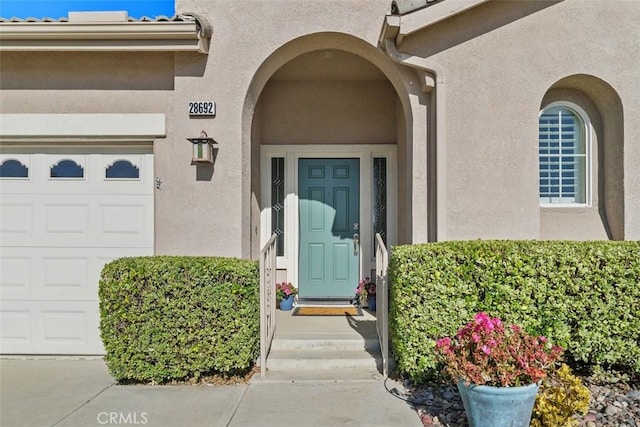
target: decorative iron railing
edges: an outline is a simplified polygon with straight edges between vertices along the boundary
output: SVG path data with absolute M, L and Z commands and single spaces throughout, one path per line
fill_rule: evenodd
M 389 314 L 389 286 L 387 270 L 388 268 L 388 252 L 380 234 L 376 233 L 375 237 L 376 257 L 376 303 L 377 307 L 376 314 L 376 323 L 383 361 L 383 374 L 386 379 L 389 373 L 389 324 L 388 320 Z
M 266 373 L 266 362 L 274 335 L 276 323 L 275 319 L 276 301 L 276 247 L 277 235 L 274 233 L 262 249 L 260 255 L 260 371 L 261 377 L 265 377 Z

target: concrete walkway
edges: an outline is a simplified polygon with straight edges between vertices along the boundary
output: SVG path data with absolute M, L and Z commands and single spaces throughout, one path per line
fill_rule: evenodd
M 280 427 L 289 426 L 423 426 L 416 413 L 408 404 L 387 393 L 380 375 L 363 376 L 354 371 L 339 381 L 322 379 L 322 373 L 300 373 L 293 382 L 287 378 L 256 379 L 247 384 L 235 386 L 120 386 L 110 377 L 102 360 L 1 359 L 0 364 L 0 423 L 1 427 L 36 426 L 82 427 L 112 425 L 185 426 Z M 398 386 L 389 381 L 389 388 Z

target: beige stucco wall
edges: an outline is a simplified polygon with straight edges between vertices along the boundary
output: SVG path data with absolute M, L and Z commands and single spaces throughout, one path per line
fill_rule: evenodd
M 373 64 L 355 53 L 351 53 L 336 49 L 325 49 L 305 53 L 286 63 L 273 74 L 261 93 L 258 107 L 264 112 L 260 116 L 260 137 L 252 142 L 265 145 L 278 144 L 396 144 L 397 125 L 395 111 L 398 100 L 395 90 L 383 73 Z
M 136 52 L 113 53 L 63 52 L 2 52 L 0 56 L 0 108 L 2 113 L 101 113 L 105 112 L 122 113 L 164 113 L 174 108 L 170 94 L 174 85 L 174 73 L 173 54 L 168 53 Z
M 443 140 L 436 142 L 435 93 L 425 93 L 415 71 L 393 63 L 377 45 L 382 21 L 390 6 L 390 0 L 350 1 L 286 1 L 176 0 L 177 13 L 194 12 L 210 21 L 213 31 L 209 53 L 4 53 L 0 58 L 0 113 L 152 112 L 166 114 L 167 136 L 154 142 L 155 174 L 163 183 L 155 193 L 156 252 L 160 254 L 199 254 L 256 257 L 260 242 L 259 144 L 388 143 L 398 143 L 398 231 L 400 243 L 450 239 L 502 238 L 608 238 L 640 239 L 640 122 L 640 84 L 637 78 L 640 62 L 639 1 L 594 2 L 567 0 L 560 2 L 490 2 L 406 38 L 399 49 L 423 57 L 438 74 L 436 88 L 447 102 L 436 112 L 444 117 Z M 606 171 L 599 171 L 593 208 L 567 211 L 539 209 L 538 198 L 537 116 L 545 101 L 558 94 L 556 89 L 580 91 L 600 114 L 596 143 Z M 299 80 L 284 72 L 272 76 L 300 55 L 329 49 L 359 57 L 342 63 L 348 69 L 364 73 L 349 81 L 349 71 L 330 79 L 311 66 L 304 72 L 310 77 Z M 612 113 L 611 93 L 602 97 L 577 83 L 553 88 L 556 83 L 576 74 L 590 75 L 607 83 L 620 101 L 622 113 Z M 213 166 L 192 164 L 189 137 L 198 136 L 203 129 L 218 142 Z M 188 101 L 211 100 L 217 103 L 216 118 L 189 118 Z M 611 130 L 610 123 L 622 114 L 623 119 L 622 130 Z M 370 64 L 370 69 L 356 64 L 359 60 Z
M 270 92 L 268 87 L 262 100 L 263 90 L 273 73 L 298 56 L 311 51 L 326 49 L 336 49 L 354 53 L 379 66 L 383 62 L 387 73 L 399 73 L 385 55 L 375 47 L 382 19 L 391 5 L 386 1 L 354 2 L 331 1 L 327 2 L 290 1 L 256 2 L 178 0 L 175 5 L 178 12 L 194 11 L 210 20 L 214 30 L 207 64 L 201 76 L 176 76 L 176 107 L 195 97 L 215 99 L 219 115 L 214 119 L 193 121 L 176 109 L 175 122 L 168 139 L 197 134 L 202 126 L 219 142 L 219 152 L 212 181 L 199 183 L 202 189 L 198 212 L 189 213 L 169 199 L 165 202 L 158 199 L 159 224 L 170 222 L 170 218 L 180 218 L 187 224 L 183 227 L 177 225 L 159 247 L 167 251 L 224 252 L 236 256 L 255 256 L 259 246 L 259 189 L 255 177 L 258 172 L 256 144 L 259 139 L 267 143 L 280 143 L 304 138 L 306 143 L 319 142 L 310 136 L 313 132 L 302 133 L 302 123 L 288 122 L 289 127 L 269 126 L 273 114 L 280 117 L 299 112 L 301 107 L 313 114 L 314 110 L 304 103 L 304 96 L 329 88 L 319 96 L 335 100 L 335 95 L 330 95 L 341 83 L 288 82 L 285 76 L 268 84 L 272 87 L 279 86 L 282 91 Z M 373 139 L 377 142 L 393 142 L 396 136 L 395 119 L 395 101 L 389 105 L 378 101 L 365 106 L 352 85 L 353 94 L 344 98 L 362 108 L 360 118 L 370 113 L 377 117 L 390 110 L 390 123 L 347 124 L 342 128 L 348 135 L 333 131 L 326 123 L 316 130 L 339 143 L 355 137 Z M 361 83 L 385 99 L 391 95 L 388 84 L 370 81 Z M 262 104 L 258 119 L 262 124 L 259 135 L 255 134 L 254 111 L 258 102 L 270 104 L 268 109 Z M 180 181 L 180 191 L 193 191 L 193 184 Z M 181 173 L 174 168 L 173 174 L 189 175 L 189 167 L 180 166 Z M 317 106 L 323 113 L 336 104 L 329 104 Z M 211 231 L 211 239 L 203 239 L 202 229 Z M 370 127 L 376 130 L 368 135 L 363 131 Z M 404 84 L 396 77 L 395 87 Z M 307 85 L 304 91 L 298 92 L 300 85 Z M 282 104 L 282 96 L 288 101 Z M 339 121 L 345 118 L 334 116 Z
M 396 143 L 399 127 L 409 125 L 397 122 L 397 108 L 409 109 L 403 73 L 375 46 L 381 22 L 390 5 L 387 0 L 365 2 L 296 2 L 176 1 L 177 13 L 193 11 L 208 20 L 214 29 L 209 54 L 124 52 L 120 53 L 5 53 L 2 58 L 2 86 L 0 108 L 2 113 L 156 112 L 165 114 L 167 135 L 154 143 L 155 176 L 163 183 L 155 192 L 155 247 L 158 254 L 200 254 L 255 257 L 260 243 L 260 181 L 259 144 L 278 143 Z M 310 78 L 296 81 L 296 76 L 282 72 L 263 90 L 273 75 L 302 54 L 327 50 L 338 53 L 340 78 L 319 74 L 317 67 L 309 68 Z M 217 141 L 214 165 L 194 165 L 191 161 L 191 145 L 185 138 L 198 136 L 202 129 Z M 190 118 L 187 111 L 188 101 L 211 100 L 217 102 L 216 118 Z M 398 100 L 398 88 L 405 96 Z M 268 109 L 259 107 L 258 102 L 268 105 Z M 351 58 L 346 58 L 340 52 L 348 52 Z M 404 212 L 409 221 L 412 212 Z
M 640 235 L 640 174 L 637 167 L 639 154 L 640 83 L 636 76 L 640 70 L 640 3 L 634 1 L 592 2 L 567 0 L 559 2 L 489 2 L 406 38 L 399 48 L 403 51 L 426 58 L 443 81 L 440 89 L 446 91 L 446 171 L 445 182 L 438 183 L 438 191 L 445 191 L 446 239 L 493 238 L 562 238 L 595 239 L 607 238 L 604 222 L 597 209 L 553 210 L 538 208 L 537 118 L 545 94 L 555 83 L 568 76 L 584 74 L 606 82 L 619 95 L 624 112 L 624 161 L 613 162 L 624 168 L 624 188 L 609 188 L 608 197 L 619 200 L 622 193 L 625 201 L 613 203 L 608 212 L 626 239 L 637 239 Z M 598 144 L 621 144 L 619 134 L 602 134 Z M 586 94 L 597 104 L 597 90 L 585 87 Z M 602 102 L 598 107 L 606 110 L 616 107 Z M 614 126 L 619 122 L 610 121 L 603 128 Z M 617 158 L 613 148 L 608 159 Z M 623 183 L 619 176 L 609 182 Z M 605 174 L 610 174 L 615 166 L 611 164 Z M 603 205 L 596 192 L 595 202 Z
M 397 97 L 393 88 L 388 81 L 272 81 L 267 84 L 261 96 L 264 114 L 262 121 L 262 144 L 285 144 L 289 143 L 304 144 L 359 144 L 396 143 L 396 127 L 395 106 Z

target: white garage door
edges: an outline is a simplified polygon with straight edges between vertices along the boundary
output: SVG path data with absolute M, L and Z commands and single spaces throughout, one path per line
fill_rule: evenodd
M 153 160 L 151 148 L 91 148 L 23 149 L 1 147 L 0 164 L 0 354 L 104 354 L 99 334 L 98 281 L 101 269 L 108 261 L 125 256 L 151 255 L 153 251 Z

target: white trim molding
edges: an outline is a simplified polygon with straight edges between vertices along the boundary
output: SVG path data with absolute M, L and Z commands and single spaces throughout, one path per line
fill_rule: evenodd
M 28 21 L 0 23 L 0 51 L 162 51 L 177 52 L 181 51 L 207 53 L 209 48 L 209 40 L 211 36 L 211 28 L 209 24 L 194 15 L 184 15 L 179 20 L 159 21 L 106 21 L 96 20 L 90 21 L 58 22 Z
M 157 138 L 166 137 L 165 114 L 0 114 L 0 141 L 4 143 L 9 142 L 33 142 L 44 141 L 49 142 L 59 140 L 82 139 L 117 141 L 144 141 L 151 142 Z

